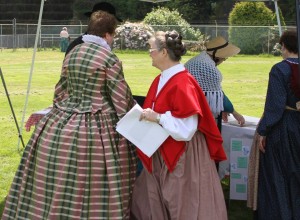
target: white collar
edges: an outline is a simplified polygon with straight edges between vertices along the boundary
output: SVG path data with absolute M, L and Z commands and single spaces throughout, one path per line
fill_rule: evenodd
M 172 77 L 173 75 L 177 74 L 177 73 L 182 71 L 186 69 L 185 68 L 183 64 L 179 63 L 180 64 L 177 64 L 165 70 L 161 73 L 161 78 L 168 78 L 168 79 Z
M 82 40 L 85 42 L 89 42 L 98 44 L 104 47 L 108 50 L 111 51 L 111 47 L 108 44 L 106 40 L 105 40 L 101 37 L 95 35 L 91 35 L 87 34 L 88 35 L 83 35 Z
M 159 82 L 158 86 L 157 93 L 158 94 L 162 88 L 168 81 L 172 76 L 176 75 L 176 74 L 185 70 L 185 68 L 183 64 L 177 64 L 165 70 L 161 73 Z

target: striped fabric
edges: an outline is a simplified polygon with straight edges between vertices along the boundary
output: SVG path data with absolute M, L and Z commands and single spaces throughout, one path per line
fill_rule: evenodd
M 113 53 L 96 44 L 86 43 L 74 48 L 73 52 L 67 55 L 63 64 L 61 79 L 56 86 L 54 100 L 54 107 L 36 126 L 35 130 L 25 150 L 8 195 L 2 219 L 56 219 L 92 219 L 129 219 L 129 205 L 136 174 L 136 161 L 135 148 L 124 138 L 116 132 L 115 126 L 118 121 L 126 112 L 130 110 L 134 103 L 130 89 L 125 81 L 120 61 Z

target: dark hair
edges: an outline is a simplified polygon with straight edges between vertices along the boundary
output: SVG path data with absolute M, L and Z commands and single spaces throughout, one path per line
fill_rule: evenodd
M 113 34 L 115 33 L 115 30 L 117 26 L 117 21 L 114 15 L 104 11 L 95 11 L 97 12 L 93 12 L 90 18 L 87 30 L 87 34 L 90 34 L 102 37 L 104 37 L 106 33 Z
M 181 56 L 185 54 L 186 53 L 186 49 L 184 44 L 182 41 L 182 36 L 175 31 L 168 32 L 164 32 L 160 31 L 155 33 L 155 42 L 157 46 L 160 50 L 164 48 L 168 51 L 169 56 L 171 60 L 175 61 L 179 61 L 181 60 Z
M 285 31 L 281 36 L 279 42 L 280 45 L 284 44 L 285 47 L 288 51 L 293 53 L 298 54 L 298 45 L 297 32 L 294 30 L 287 30 L 289 31 Z

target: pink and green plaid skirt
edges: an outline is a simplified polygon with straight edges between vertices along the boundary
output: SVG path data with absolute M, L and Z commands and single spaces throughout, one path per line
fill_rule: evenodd
M 98 113 L 94 114 L 89 113 L 83 114 L 69 114 L 55 108 L 45 116 L 37 126 L 26 148 L 9 193 L 2 219 L 81 219 L 127 219 L 129 215 L 129 202 L 136 173 L 136 160 L 134 147 L 129 144 L 126 140 L 117 133 L 112 125 L 116 123 L 109 113 L 105 114 Z

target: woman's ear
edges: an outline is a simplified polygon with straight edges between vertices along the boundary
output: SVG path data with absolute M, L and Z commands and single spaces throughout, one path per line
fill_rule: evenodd
M 108 39 L 109 35 L 110 37 L 109 33 L 105 33 L 105 36 L 102 38 L 107 39 Z
M 168 53 L 167 49 L 165 48 L 163 48 L 162 51 L 163 55 L 167 55 Z

